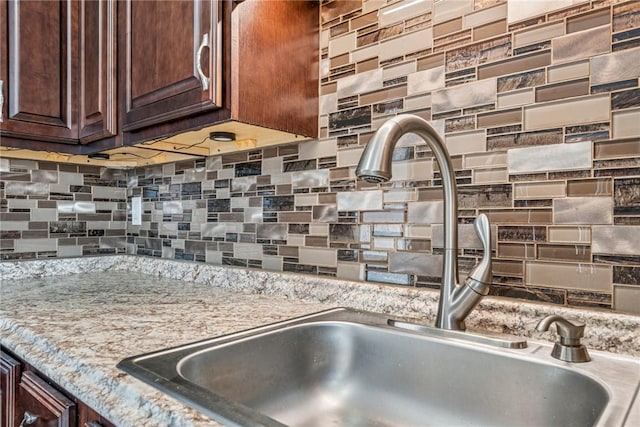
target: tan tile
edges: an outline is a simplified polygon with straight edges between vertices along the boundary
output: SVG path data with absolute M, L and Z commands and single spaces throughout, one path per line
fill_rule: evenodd
M 427 94 L 413 96 L 405 98 L 404 103 L 404 107 L 405 111 L 410 112 L 408 111 L 423 109 L 431 107 L 431 94 L 429 93 Z
M 337 251 L 333 249 L 320 249 L 301 247 L 298 252 L 299 252 L 299 262 L 302 264 L 315 265 L 331 267 L 337 267 Z
M 553 38 L 564 35 L 564 24 L 561 20 L 553 23 L 536 26 L 532 28 L 528 27 L 520 31 L 514 32 L 514 48 L 519 48 L 525 46 L 552 39 Z
M 525 130 L 546 129 L 564 125 L 574 125 L 584 123 L 606 122 L 609 118 L 610 108 L 609 94 L 592 95 L 566 101 L 556 101 L 538 105 L 524 106 L 524 114 Z
M 497 36 L 506 32 L 507 28 L 506 20 L 504 18 L 503 20 L 497 21 L 473 28 L 473 41 L 478 41 Z
M 566 186 L 564 182 L 560 181 L 550 182 L 530 183 L 526 182 L 520 183 L 514 183 L 514 198 L 523 200 L 530 199 L 537 199 L 561 197 L 566 197 Z
M 504 260 L 497 260 L 493 262 L 493 270 L 494 274 L 510 276 L 517 277 L 524 277 L 524 266 L 522 261 Z
M 636 286 L 632 286 L 614 285 L 613 294 L 613 307 L 616 312 L 626 312 L 636 314 L 640 314 L 640 287 Z
M 338 98 L 356 95 L 362 93 L 369 92 L 382 89 L 383 85 L 382 76 L 382 69 L 376 69 L 360 73 L 337 80 L 337 94 Z
M 341 150 L 337 152 L 337 168 L 344 168 L 357 165 L 364 150 L 364 147 L 356 147 L 358 148 Z
M 552 243 L 572 243 L 576 244 L 580 243 L 587 244 L 591 243 L 591 228 L 587 226 L 550 226 L 548 229 L 548 241 Z
M 434 3 L 433 8 L 433 22 L 435 23 L 447 21 L 473 11 L 474 4 L 474 0 L 441 0 Z
M 329 41 L 329 45 L 328 49 L 329 53 L 329 58 L 333 58 L 337 56 L 342 55 L 351 51 L 355 49 L 356 45 L 356 32 L 351 32 L 335 38 Z
M 499 183 L 504 182 L 508 182 L 508 172 L 505 166 L 505 168 L 476 169 L 473 172 L 473 183 L 476 184 Z
M 526 105 L 534 103 L 535 94 L 533 88 L 528 88 L 524 89 L 507 92 L 497 94 L 497 104 L 498 108 L 505 108 L 515 106 Z
M 481 131 L 476 131 L 453 134 L 447 135 L 445 139 L 447 148 L 450 155 L 455 155 L 471 153 L 486 152 L 486 141 L 485 130 Z
M 580 61 L 559 65 L 549 67 L 547 73 L 547 79 L 549 83 L 575 79 L 589 76 L 590 69 L 589 60 L 584 60 Z
M 506 2 L 490 7 L 477 8 L 474 12 L 463 15 L 463 28 L 470 28 L 477 27 L 494 22 L 499 20 L 506 19 L 507 15 L 507 3 Z
M 403 35 L 380 43 L 377 47 L 379 60 L 382 61 L 402 56 L 410 53 L 424 50 L 432 47 L 433 41 L 432 28 L 430 27 L 424 29 Z
M 460 31 L 462 28 L 462 16 L 448 21 L 433 25 L 433 34 L 434 38 L 438 38 L 453 32 Z
M 383 80 L 385 81 L 397 78 L 406 76 L 417 71 L 417 65 L 415 60 L 413 60 L 397 64 L 383 68 Z
M 398 161 L 392 163 L 392 177 L 391 181 L 422 180 L 433 179 L 433 162 L 430 158 L 425 160 L 411 161 L 406 162 Z
M 612 292 L 612 273 L 611 266 L 582 263 L 558 263 L 531 261 L 526 261 L 526 267 L 525 284 L 531 286 L 536 286 L 587 290 L 605 292 Z
M 575 5 L 588 2 L 588 0 L 565 0 L 543 1 L 515 0 L 508 0 L 508 20 L 509 24 L 516 22 L 521 21 L 551 12 L 569 7 Z
M 320 95 L 326 95 L 336 93 L 337 89 L 337 85 L 336 81 L 331 83 L 327 84 L 321 86 Z
M 506 166 L 507 162 L 507 157 L 506 152 L 488 152 L 486 153 L 472 154 L 468 154 L 464 156 L 463 164 L 465 169 L 472 168 L 478 168 L 496 166 Z
M 618 138 L 637 137 L 640 133 L 639 127 L 640 119 L 640 109 L 633 110 L 627 110 L 615 112 L 612 115 L 613 138 L 617 139 Z

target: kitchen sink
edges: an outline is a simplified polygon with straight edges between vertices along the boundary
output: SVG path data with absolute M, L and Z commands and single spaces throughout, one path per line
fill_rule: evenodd
M 431 336 L 426 327 L 415 330 L 393 326 L 396 322 L 380 314 L 344 309 L 335 309 L 221 337 L 125 359 L 118 364 L 119 368 L 226 425 L 255 426 L 486 426 L 631 426 L 632 406 L 640 385 L 640 363 L 633 359 L 592 351 L 592 363 L 571 364 L 550 358 L 551 345 L 531 341 L 525 349 L 496 348 L 454 337 Z

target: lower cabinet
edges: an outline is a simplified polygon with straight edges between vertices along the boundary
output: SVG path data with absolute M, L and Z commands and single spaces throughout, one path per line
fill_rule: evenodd
M 3 349 L 0 354 L 1 403 L 0 422 L 0 427 L 43 427 L 47 426 L 66 427 L 116 427 L 79 400 L 62 389 L 56 384 L 46 379 L 33 368 L 16 357 L 9 354 Z

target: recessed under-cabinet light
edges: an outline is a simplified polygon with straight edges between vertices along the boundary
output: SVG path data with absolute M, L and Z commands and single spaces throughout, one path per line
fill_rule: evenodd
M 235 133 L 231 132 L 217 131 L 213 131 L 215 132 L 211 132 L 209 138 L 215 141 L 222 142 L 228 142 L 235 141 L 236 137 Z
M 88 158 L 90 159 L 99 160 L 108 160 L 110 159 L 110 155 L 107 153 L 91 153 L 93 154 L 88 154 Z

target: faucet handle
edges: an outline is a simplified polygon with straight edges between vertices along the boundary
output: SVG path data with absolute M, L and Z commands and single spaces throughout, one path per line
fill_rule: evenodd
M 584 335 L 585 323 L 574 319 L 567 319 L 559 315 L 550 315 L 537 322 L 536 331 L 547 331 L 554 322 L 559 336 L 559 341 L 555 343 L 552 353 L 552 357 L 569 362 L 586 362 L 591 360 L 589 355 L 585 346 L 581 344 L 581 339 Z

